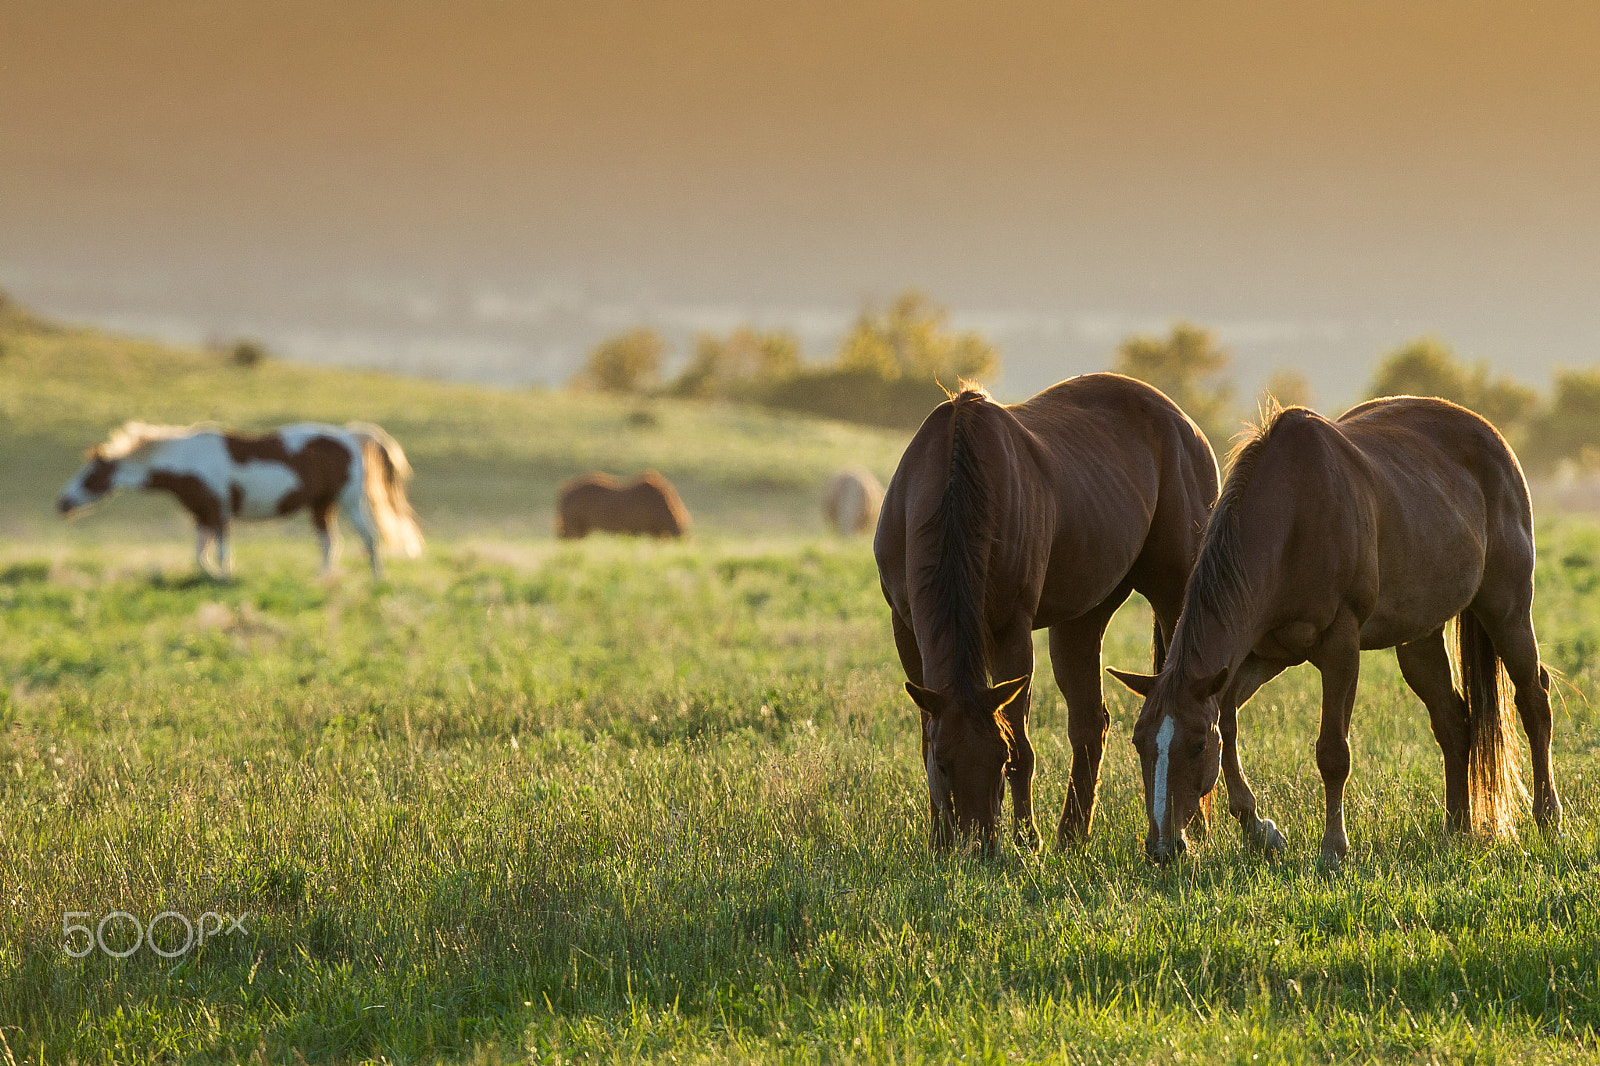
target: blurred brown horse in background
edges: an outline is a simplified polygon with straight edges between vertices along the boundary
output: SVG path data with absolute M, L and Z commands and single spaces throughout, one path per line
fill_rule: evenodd
M 1134 589 L 1154 607 L 1155 663 L 1161 663 L 1218 484 L 1216 461 L 1203 435 L 1175 404 L 1149 385 L 1114 374 L 1091 374 L 1063 382 L 1018 405 L 999 406 L 979 387 L 968 386 L 928 416 L 905 452 L 885 496 L 874 549 L 909 693 L 922 712 L 922 746 L 936 846 L 949 847 L 959 834 L 994 842 L 1005 783 L 1010 782 L 1018 843 L 1037 847 L 1030 788 L 1036 760 L 1027 729 L 1034 658 L 1032 630 L 1049 627 L 1052 670 L 1066 701 L 1074 762 L 1057 838 L 1063 843 L 1089 833 L 1108 718 L 1102 699 L 1100 647 L 1108 620 Z
M 582 538 L 592 531 L 661 537 L 682 537 L 690 528 L 690 516 L 674 487 L 665 477 L 652 469 L 626 485 L 605 472 L 593 472 L 571 479 L 560 487 L 554 531 L 559 539 Z
M 1348 736 L 1362 650 L 1395 647 L 1404 679 L 1425 704 L 1444 758 L 1447 825 L 1506 832 L 1522 789 L 1516 770 L 1516 739 L 1500 684 L 1503 664 L 1532 749 L 1533 813 L 1540 827 L 1557 827 L 1562 810 L 1550 769 L 1551 709 L 1532 621 L 1534 539 L 1529 494 L 1518 461 L 1494 427 L 1474 413 L 1442 400 L 1395 396 L 1360 404 L 1333 422 L 1300 407 L 1283 410 L 1240 447 L 1208 529 L 1166 665 L 1155 677 L 1112 672 L 1146 698 L 1134 736 L 1144 768 L 1150 857 L 1164 862 L 1186 849 L 1182 826 L 1222 773 L 1226 775 L 1230 806 L 1251 845 L 1277 851 L 1285 841 L 1271 820 L 1262 819 L 1238 761 L 1237 708 L 1272 676 L 1309 660 L 1322 675 L 1322 714 L 1315 754 L 1327 795 L 1322 861 L 1335 866 L 1348 852 L 1342 801 L 1350 764 Z M 1443 628 L 1455 617 L 1462 692 L 1453 681 Z

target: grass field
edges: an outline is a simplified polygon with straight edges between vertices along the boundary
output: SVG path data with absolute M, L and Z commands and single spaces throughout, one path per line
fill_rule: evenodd
M 1179 865 L 1157 870 L 1143 859 L 1130 696 L 1107 684 L 1114 720 L 1096 834 L 1084 848 L 984 861 L 930 857 L 913 710 L 903 694 L 868 545 L 818 533 L 815 489 L 834 463 L 858 459 L 887 475 L 901 438 L 730 409 L 661 405 L 654 429 L 628 429 L 628 405 L 269 366 L 248 374 L 189 355 L 70 333 L 0 340 L 0 1062 L 293 1061 L 1015 1062 L 1588 1061 L 1600 1056 L 1600 829 L 1593 816 L 1600 765 L 1592 695 L 1600 684 L 1600 528 L 1569 520 L 1542 525 L 1537 612 L 1547 660 L 1566 674 L 1555 755 L 1569 814 L 1564 837 L 1496 843 L 1444 838 L 1438 748 L 1387 652 L 1365 657 L 1348 810 L 1353 853 L 1337 876 L 1317 872 L 1322 789 L 1312 759 L 1318 686 L 1307 667 L 1274 681 L 1242 714 L 1247 769 L 1291 844 L 1280 861 L 1250 856 L 1224 824 Z M 339 582 L 317 582 L 315 545 L 301 527 L 242 533 L 233 584 L 192 578 L 187 527 L 160 501 L 119 500 L 70 528 L 48 516 L 49 498 L 105 426 L 133 416 L 262 425 L 303 417 L 382 421 L 412 452 L 430 550 L 375 586 L 351 557 Z M 687 544 L 547 540 L 550 487 L 575 466 L 659 467 L 682 483 L 700 532 Z M 177 919 L 124 959 L 63 936 L 66 921 L 93 926 L 112 913 L 249 916 L 186 953 Z M 1065 793 L 1064 713 L 1041 643 L 1034 718 L 1045 810 Z M 1115 621 L 1105 660 L 1137 668 L 1148 660 L 1148 618 L 1133 604 Z M 113 951 L 133 943 L 132 925 L 119 917 L 103 930 Z

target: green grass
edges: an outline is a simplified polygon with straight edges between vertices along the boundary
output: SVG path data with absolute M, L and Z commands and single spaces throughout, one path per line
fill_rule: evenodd
M 1439 753 L 1388 652 L 1365 657 L 1348 810 L 1353 854 L 1337 876 L 1317 871 L 1321 792 L 1312 757 L 1318 687 L 1308 667 L 1279 678 L 1243 712 L 1244 758 L 1264 807 L 1291 839 L 1280 861 L 1250 856 L 1226 823 L 1172 869 L 1145 862 L 1130 696 L 1107 684 L 1114 720 L 1095 835 L 1086 847 L 981 861 L 930 856 L 913 711 L 903 692 L 868 546 L 783 526 L 813 503 L 811 479 L 854 439 L 893 461 L 896 438 L 726 409 L 664 406 L 663 426 L 703 485 L 703 532 L 688 544 L 550 541 L 503 496 L 430 485 L 447 474 L 487 491 L 502 468 L 549 481 L 585 446 L 666 467 L 675 452 L 620 438 L 617 405 L 270 367 L 242 394 L 203 405 L 239 372 L 87 335 L 9 339 L 0 363 L 5 520 L 0 573 L 0 1062 L 299 1061 L 1013 1062 L 1588 1061 L 1600 1055 L 1600 828 L 1593 819 L 1600 760 L 1591 696 L 1600 680 L 1600 528 L 1571 521 L 1541 528 L 1538 621 L 1549 661 L 1567 674 L 1555 752 L 1569 817 L 1565 836 L 1492 843 L 1444 838 Z M 281 421 L 304 387 L 314 417 L 370 417 L 403 430 L 434 539 L 422 561 L 395 563 L 377 586 L 349 559 L 339 582 L 314 581 L 315 551 L 304 532 L 245 536 L 234 584 L 191 580 L 182 523 L 115 504 L 63 534 L 28 495 L 55 478 L 15 469 L 126 416 Z M 244 915 L 247 928 L 178 957 L 69 958 L 61 934 L 66 911 Z M 1065 794 L 1064 714 L 1041 642 L 1034 717 L 1044 816 Z M 1105 660 L 1132 667 L 1148 661 L 1147 616 L 1133 604 L 1114 621 Z M 611 431 L 529 432 L 539 410 L 569 402 Z M 100 382 L 60 370 L 43 345 L 90 350 Z M 752 470 L 776 488 L 745 510 Z M 175 379 L 187 401 L 154 394 Z M 803 442 L 773 443 L 780 424 Z

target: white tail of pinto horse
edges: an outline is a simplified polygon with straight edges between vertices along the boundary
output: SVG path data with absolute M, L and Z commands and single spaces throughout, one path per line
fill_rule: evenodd
M 423 538 L 404 488 L 412 476 L 412 469 L 399 443 L 378 425 L 354 421 L 344 426 L 362 445 L 363 502 L 385 548 L 399 552 L 409 558 L 417 558 L 421 553 Z

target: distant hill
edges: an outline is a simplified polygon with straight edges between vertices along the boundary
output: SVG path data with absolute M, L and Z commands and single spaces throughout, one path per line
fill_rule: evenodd
M 375 421 L 399 438 L 416 469 L 413 500 L 429 532 L 548 536 L 557 485 L 576 472 L 598 468 L 625 475 L 655 467 L 676 483 L 702 534 L 820 531 L 819 494 L 826 477 L 842 464 L 861 463 L 887 481 L 909 435 L 730 405 L 681 400 L 637 401 L 563 392 L 460 385 L 375 373 L 309 367 L 271 359 L 249 368 L 233 365 L 227 354 L 134 341 L 90 330 L 48 327 L 24 315 L 0 317 L 0 538 L 95 537 L 150 526 L 175 533 L 185 528 L 170 500 L 118 499 L 70 528 L 51 512 L 56 492 L 81 462 L 82 452 L 127 419 L 184 423 L 209 420 L 249 430 L 297 421 Z

